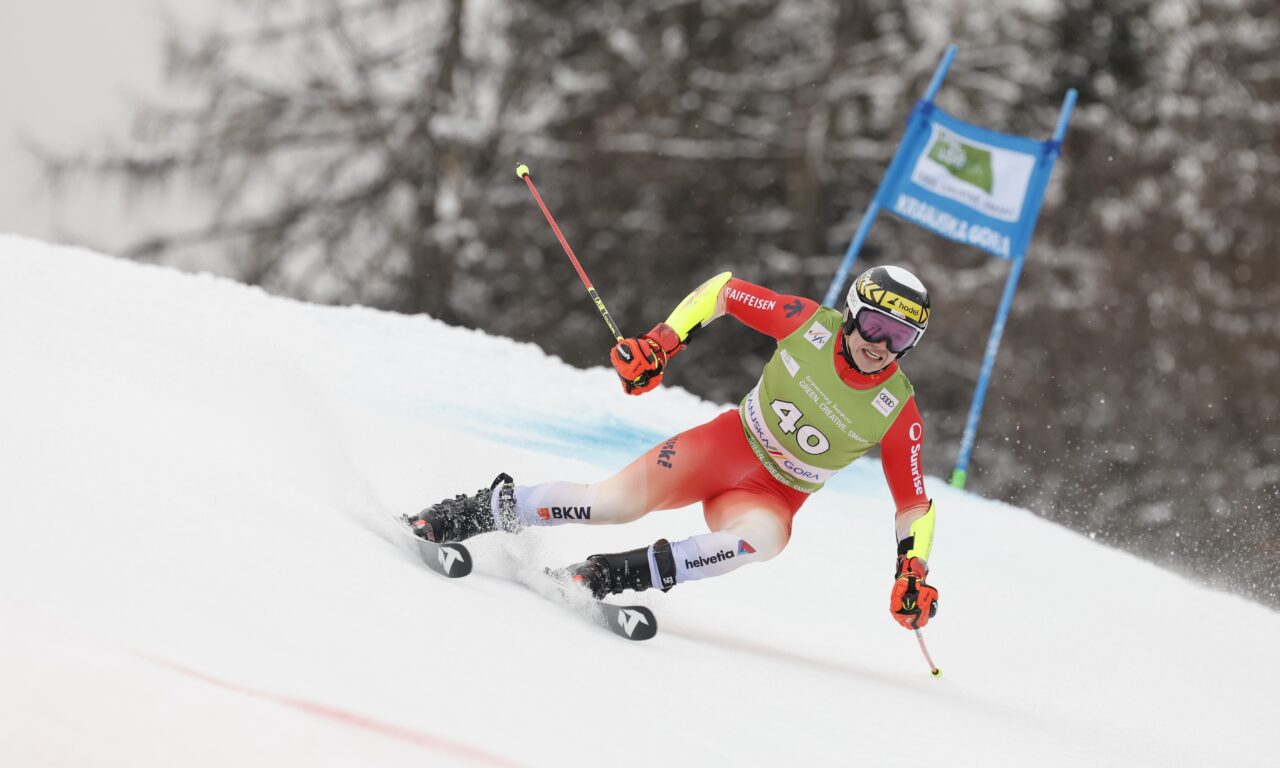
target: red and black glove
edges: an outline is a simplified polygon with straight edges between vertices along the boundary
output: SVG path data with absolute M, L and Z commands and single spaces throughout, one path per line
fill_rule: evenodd
M 906 629 L 917 629 L 924 626 L 936 615 L 938 604 L 938 593 L 937 589 L 925 583 L 927 567 L 924 561 L 916 557 L 909 558 L 899 557 L 897 562 L 896 579 L 892 590 L 890 608 L 895 620 Z
M 625 392 L 632 395 L 638 395 L 656 388 L 660 384 L 667 361 L 683 347 L 676 332 L 664 323 L 660 323 L 650 332 L 639 338 L 629 338 L 619 341 L 610 351 L 610 360 L 620 378 Z

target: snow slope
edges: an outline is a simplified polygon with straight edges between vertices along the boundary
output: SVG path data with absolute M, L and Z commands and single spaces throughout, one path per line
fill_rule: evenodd
M 533 347 L 416 317 L 299 304 L 219 279 L 188 275 L 0 235 L 0 761 L 5 766 L 516 765 L 1220 766 L 1276 766 L 1277 670 L 1269 661 L 1280 643 L 1280 616 L 1233 596 L 1212 592 L 1013 508 L 931 483 L 941 515 L 932 565 L 943 606 L 926 635 L 944 676 L 931 679 L 912 636 L 887 616 L 893 545 L 889 496 L 875 461 L 853 466 L 800 512 L 790 548 L 774 561 L 639 599 L 656 610 L 663 632 L 650 643 L 627 643 L 536 597 L 512 579 L 514 572 L 702 530 L 697 509 L 658 513 L 627 527 L 570 526 L 474 540 L 477 574 L 448 583 L 426 570 L 393 518 L 442 497 L 484 486 L 502 469 L 522 481 L 602 478 L 663 436 L 711 417 L 723 408 L 671 389 L 627 399 L 608 370 L 574 370 Z

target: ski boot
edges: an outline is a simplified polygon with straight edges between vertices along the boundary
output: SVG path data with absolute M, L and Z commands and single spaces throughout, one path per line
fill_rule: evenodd
M 520 528 L 515 511 L 513 478 L 501 472 L 488 489 L 481 489 L 471 496 L 458 495 L 452 499 L 445 499 L 414 516 L 402 516 L 415 535 L 432 542 L 439 543 L 462 541 L 478 534 L 500 529 L 513 534 Z M 498 494 L 498 521 L 494 517 L 492 501 L 494 491 Z
M 584 586 L 597 601 L 610 594 L 619 594 L 625 590 L 644 591 L 652 586 L 652 573 L 649 557 L 649 546 L 623 553 L 592 555 L 584 561 L 551 573 L 559 578 Z M 675 563 L 669 542 L 665 539 L 659 539 L 652 547 L 657 565 L 663 592 L 669 591 L 675 584 Z

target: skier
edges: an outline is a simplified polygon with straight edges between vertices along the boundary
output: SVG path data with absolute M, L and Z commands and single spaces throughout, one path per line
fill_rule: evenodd
M 778 341 L 776 351 L 739 407 L 660 443 L 611 478 L 591 485 L 560 481 L 518 487 L 505 472 L 474 495 L 445 499 L 408 520 L 417 536 L 436 542 L 459 541 L 491 530 L 515 533 L 527 526 L 627 523 L 652 512 L 701 502 L 709 531 L 673 543 L 663 538 L 649 546 L 622 553 L 593 555 L 561 573 L 588 588 L 597 599 L 626 590 L 669 589 L 679 583 L 728 573 L 748 563 L 770 560 L 786 546 L 797 509 L 839 470 L 880 444 L 885 475 L 896 503 L 897 560 L 889 607 L 896 621 L 910 629 L 922 628 L 936 612 L 939 593 L 925 581 L 934 528 L 934 506 L 924 491 L 922 457 L 923 428 L 912 387 L 896 362 L 919 342 L 929 322 L 930 304 L 926 288 L 910 271 L 894 266 L 877 266 L 861 274 L 848 292 L 843 313 L 802 297 L 781 295 L 723 272 L 696 288 L 667 318 L 642 337 L 620 340 L 609 353 L 626 393 L 638 396 L 659 386 L 668 363 L 708 324 L 725 313 Z

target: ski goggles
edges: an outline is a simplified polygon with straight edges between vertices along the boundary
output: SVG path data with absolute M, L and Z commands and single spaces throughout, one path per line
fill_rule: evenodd
M 886 342 L 890 352 L 899 355 L 911 349 L 923 334 L 923 330 L 903 321 L 868 307 L 862 307 L 854 314 L 847 314 L 842 327 L 846 335 L 851 334 L 856 330 L 863 339 L 870 343 Z

